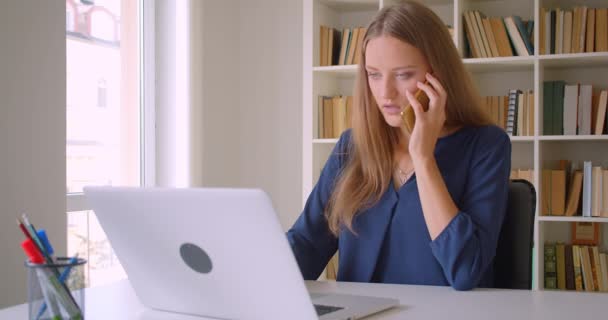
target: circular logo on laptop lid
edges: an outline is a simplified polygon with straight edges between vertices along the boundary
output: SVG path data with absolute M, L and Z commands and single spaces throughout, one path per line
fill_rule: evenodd
M 197 272 L 205 274 L 211 272 L 212 268 L 212 263 L 210 258 L 206 252 L 201 248 L 191 243 L 185 243 L 180 246 L 180 254 L 182 259 L 188 267 Z

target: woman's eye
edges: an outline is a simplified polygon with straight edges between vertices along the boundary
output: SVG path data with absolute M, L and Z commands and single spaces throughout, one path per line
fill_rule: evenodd
M 397 78 L 402 80 L 406 80 L 410 78 L 411 76 L 411 74 L 405 73 L 400 73 L 396 75 Z
M 378 79 L 380 78 L 380 74 L 375 72 L 368 72 L 368 77 L 374 79 Z

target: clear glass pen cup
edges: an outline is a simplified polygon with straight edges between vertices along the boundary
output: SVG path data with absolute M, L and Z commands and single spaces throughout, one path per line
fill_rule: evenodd
M 28 270 L 28 319 L 33 320 L 45 320 L 49 319 L 53 320 L 66 319 L 84 319 L 85 295 L 85 271 L 86 259 L 77 258 L 60 257 L 55 259 L 54 263 L 48 263 L 36 264 L 26 260 L 25 265 Z

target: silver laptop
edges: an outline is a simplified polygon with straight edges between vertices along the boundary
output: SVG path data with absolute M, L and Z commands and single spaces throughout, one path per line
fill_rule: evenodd
M 303 320 L 356 319 L 399 305 L 397 299 L 330 294 L 309 294 L 290 247 L 269 198 L 263 191 L 255 189 L 183 189 L 104 187 L 86 187 L 84 192 L 128 276 L 135 293 L 145 306 L 158 310 L 223 319 L 282 319 Z

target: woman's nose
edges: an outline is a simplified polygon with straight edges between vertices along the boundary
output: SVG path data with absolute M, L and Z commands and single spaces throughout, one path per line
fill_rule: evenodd
M 386 99 L 391 99 L 395 98 L 396 94 L 397 91 L 393 82 L 390 78 L 391 77 L 386 77 L 382 84 L 381 88 L 382 92 L 382 97 Z

